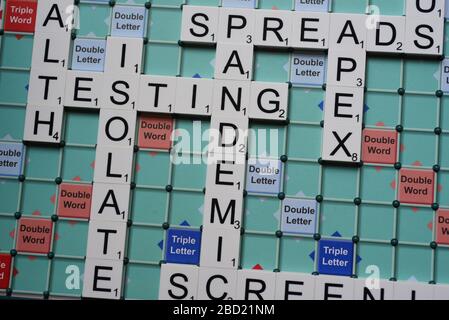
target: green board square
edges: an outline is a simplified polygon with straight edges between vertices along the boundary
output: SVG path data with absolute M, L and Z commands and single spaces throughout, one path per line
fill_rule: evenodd
M 280 269 L 284 272 L 298 272 L 310 274 L 314 271 L 314 263 L 309 254 L 315 250 L 315 241 L 311 239 L 301 238 L 288 237 L 284 237 L 281 241 L 280 254 L 281 252 L 280 263 Z
M 404 97 L 403 110 L 403 126 L 407 128 L 416 128 L 420 129 L 433 128 L 438 126 L 437 120 L 438 108 L 438 99 L 433 96 L 426 96 L 410 95 L 406 94 Z
M 52 263 L 52 269 L 50 287 L 50 291 L 55 295 L 67 295 L 77 297 L 81 296 L 82 290 L 82 276 L 84 268 L 84 261 L 77 259 L 55 258 Z
M 76 32 L 79 36 L 102 37 L 109 35 L 111 15 L 111 9 L 109 6 L 105 5 L 80 4 L 79 9 L 79 17 L 80 15 L 79 24 L 80 29 Z
M 182 62 L 181 76 L 188 78 L 198 75 L 202 78 L 213 78 L 214 72 L 215 49 L 211 48 L 207 48 L 187 47 L 182 50 Z
M 275 269 L 275 256 L 277 243 L 277 239 L 273 236 L 257 235 L 249 234 L 245 234 L 242 240 L 241 251 L 241 264 L 244 269 L 251 269 L 256 266 L 259 265 L 265 270 L 269 271 Z M 263 246 L 264 250 L 257 250 Z M 257 252 L 257 254 L 253 253 Z
M 448 248 L 441 248 L 436 251 L 436 278 L 435 280 L 439 283 L 449 283 L 449 276 L 447 272 L 446 271 L 446 266 L 448 265 L 449 261 L 449 250 L 446 249 Z
M 438 175 L 438 187 L 437 185 L 438 193 L 438 203 L 442 206 L 449 207 L 449 172 L 440 172 Z
M 18 200 L 18 196 L 20 185 L 18 181 L 16 180 L 4 179 L 0 179 L 0 193 L 2 196 L 2 201 L 0 201 L 0 212 L 5 213 L 13 213 L 17 210 Z
M 4 140 L 7 136 L 15 140 L 21 140 L 23 136 L 24 128 L 25 112 L 25 107 L 9 106 L 4 105 L 0 105 L 0 119 L 9 119 L 9 121 L 2 121 L 2 125 L 0 127 L 0 135 Z
M 283 167 L 281 190 L 285 196 L 310 199 L 323 194 L 324 200 L 318 207 L 317 232 L 324 238 L 350 240 L 355 234 L 361 238 L 354 249 L 359 258 L 353 272 L 361 279 L 371 277 L 377 267 L 382 279 L 416 280 L 426 282 L 449 283 L 449 255 L 447 246 L 440 245 L 433 252 L 429 243 L 435 239 L 433 232 L 435 214 L 429 206 L 416 208 L 403 204 L 396 210 L 391 204 L 397 197 L 397 170 L 391 165 L 384 166 L 365 164 L 359 168 L 320 164 L 323 129 L 319 126 L 324 116 L 322 106 L 326 90 L 296 86 L 289 89 L 289 123 L 251 121 L 248 148 L 249 157 L 267 157 L 278 159 L 283 155 L 289 156 Z M 126 255 L 130 260 L 124 270 L 122 295 L 127 299 L 158 299 L 160 264 L 166 232 L 162 226 L 167 221 L 172 227 L 181 225 L 198 230 L 203 223 L 204 196 L 209 119 L 181 118 L 174 114 L 176 143 L 172 152 L 141 150 L 134 154 L 133 180 L 137 185 L 130 193 L 129 218 L 132 222 L 127 234 Z M 443 208 L 449 208 L 449 97 L 438 98 L 434 92 L 440 88 L 440 61 L 436 59 L 421 59 L 404 56 L 381 56 L 368 53 L 367 60 L 364 125 L 370 129 L 392 129 L 401 124 L 405 129 L 399 136 L 400 152 L 398 161 L 405 167 L 427 169 L 438 163 L 442 169 L 437 175 L 436 202 Z M 27 149 L 24 164 L 25 182 L 0 178 L 0 252 L 7 253 L 15 247 L 14 238 L 16 223 L 13 212 L 20 211 L 25 216 L 49 218 L 55 211 L 57 188 L 54 179 L 61 176 L 65 182 L 81 180 L 88 183 L 93 180 L 99 111 L 64 109 L 63 133 L 64 149 L 32 144 Z M 311 273 L 315 270 L 314 254 L 317 243 L 311 236 L 276 235 L 279 225 L 281 200 L 277 197 L 248 195 L 244 198 L 243 221 L 244 232 L 241 238 L 240 263 L 244 269 L 261 268 L 268 271 Z M 149 42 L 144 45 L 142 74 L 213 78 L 216 55 L 215 46 L 179 46 L 183 4 L 216 7 L 223 4 L 221 0 L 151 0 L 152 6 L 148 11 L 147 36 Z M 41 299 L 44 291 L 49 290 L 52 296 L 80 297 L 82 293 L 82 280 L 87 241 L 88 222 L 60 219 L 55 224 L 54 257 L 20 255 L 15 258 L 14 269 L 18 273 L 12 280 L 13 293 L 34 293 Z M 0 140 L 21 142 L 23 136 L 33 41 L 33 35 L 18 36 L 7 32 L 0 40 Z M 253 80 L 280 83 L 289 81 L 291 51 L 255 48 Z M 79 37 L 105 39 L 110 33 L 112 7 L 107 3 L 96 3 L 82 0 L 80 6 L 80 29 L 75 31 Z M 368 5 L 373 14 L 378 6 L 382 15 L 404 15 L 406 0 L 333 0 L 332 12 L 364 14 Z M 260 9 L 292 10 L 296 1 L 258 0 L 257 5 Z M 79 270 L 80 286 L 73 289 L 67 287 L 68 269 Z M 117 0 L 117 4 L 142 7 L 148 0 Z M 394 248 L 389 242 L 396 237 L 400 245 Z M 354 204 L 355 196 L 363 199 L 360 207 Z M 442 127 L 443 133 L 438 136 L 434 132 L 435 127 Z M 398 95 L 398 88 L 406 88 L 405 96 Z M 449 40 L 445 39 L 445 53 L 449 52 Z M 166 189 L 167 184 L 174 188 L 170 193 Z M 449 32 L 449 22 L 444 28 Z
M 168 171 L 170 164 L 169 153 L 157 152 L 140 151 L 137 155 L 136 164 L 136 168 L 135 181 L 138 185 L 151 186 L 165 187 L 168 183 Z M 160 170 L 154 170 L 154 168 L 160 168 Z
M 173 186 L 176 188 L 199 189 L 202 190 L 205 186 L 207 164 L 203 162 L 203 157 L 200 155 L 190 155 L 190 162 L 173 166 Z
M 333 0 L 332 3 L 332 12 L 341 13 L 355 13 L 364 14 L 366 9 L 366 3 L 365 1 L 355 0 Z
M 31 58 L 33 43 L 33 37 L 29 35 L 23 35 L 5 34 L 2 38 L 2 42 L 0 58 L 0 64 L 2 67 L 23 68 L 31 68 Z
M 365 113 L 364 118 L 365 123 L 370 126 L 389 127 L 396 127 L 400 122 L 399 118 L 400 102 L 399 97 L 397 93 L 388 93 L 372 92 L 368 92 L 365 96 L 365 103 L 370 109 Z
M 27 163 L 25 173 L 26 177 L 41 178 L 46 178 L 51 177 L 56 178 L 58 175 L 58 168 L 60 152 L 57 148 L 50 149 L 43 147 L 33 146 L 27 147 L 26 160 Z
M 164 233 L 161 229 L 145 227 L 136 226 L 131 229 L 129 236 L 129 245 L 128 256 L 130 260 L 144 261 L 148 262 L 152 261 L 155 262 L 159 262 L 162 258 L 162 251 L 158 244 L 164 237 Z
M 331 202 L 325 201 L 321 206 L 321 212 L 320 216 L 321 222 L 321 234 L 326 237 L 332 236 L 337 232 L 344 237 L 348 237 L 352 238 L 355 234 L 355 208 L 354 204 L 340 203 Z
M 152 3 L 152 4 L 156 5 L 173 6 L 178 6 L 178 7 L 186 1 L 183 0 L 153 0 Z M 192 1 L 188 4 L 193 4 L 193 1 Z
M 177 152 L 186 153 L 185 161 L 191 161 L 189 152 L 201 153 L 206 150 L 209 142 L 209 134 L 210 122 L 203 120 L 197 120 L 191 121 L 184 119 L 180 119 L 176 121 L 176 130 L 174 136 L 173 146 L 173 151 Z
M 178 41 L 180 37 L 182 10 L 175 10 L 171 8 L 162 8 L 154 7 L 150 12 L 150 17 L 148 27 L 149 31 L 148 32 L 150 40 L 161 41 Z
M 175 76 L 179 74 L 178 67 L 178 61 L 180 53 L 179 49 L 176 45 L 161 43 L 155 44 L 147 45 L 145 52 L 145 60 L 144 73 L 147 74 L 167 76 Z
M 126 271 L 127 273 L 127 283 L 125 291 L 125 297 L 128 299 L 142 299 L 155 300 L 158 298 L 159 286 L 160 269 L 156 266 L 130 263 L 127 267 Z
M 440 122 L 441 120 L 440 127 L 447 131 L 449 130 L 449 97 L 445 96 L 441 100 L 441 117 Z
M 16 222 L 12 214 L 10 217 L 6 216 L 0 216 L 0 251 L 7 252 L 15 247 L 14 240 Z
M 364 166 L 361 172 L 361 198 L 364 200 L 373 201 L 377 201 L 392 202 L 395 198 L 395 190 L 393 182 L 396 178 L 396 172 L 394 168 L 372 167 Z
M 319 158 L 321 154 L 321 144 L 317 143 L 313 143 L 305 144 L 300 148 L 297 147 L 297 140 L 310 141 L 320 141 L 322 138 L 322 128 L 318 126 L 293 125 L 289 127 L 288 136 L 289 134 L 288 143 L 288 156 L 294 158 L 298 158 L 311 160 L 315 160 Z
M 278 230 L 280 215 L 280 200 L 276 198 L 261 197 L 253 196 L 247 196 L 245 203 L 245 215 L 244 219 L 245 223 L 245 228 L 249 230 L 266 231 L 272 231 L 273 233 Z
M 412 278 L 422 282 L 426 282 L 430 281 L 431 264 L 430 263 L 432 250 L 428 247 L 420 247 L 402 246 L 400 245 L 397 249 L 397 264 L 396 266 L 397 270 L 398 280 L 408 280 Z
M 3 70 L 0 74 L 0 92 L 2 92 L 0 99 L 0 104 L 26 104 L 27 100 L 27 91 L 29 80 L 29 74 L 28 72 L 12 70 Z
M 202 226 L 203 222 L 203 214 L 204 194 L 201 192 L 192 192 L 176 191 L 171 194 L 171 213 L 169 223 L 176 225 L 180 225 L 187 221 L 189 225 L 196 227 Z
M 323 196 L 329 198 L 334 198 L 353 199 L 357 196 L 356 192 L 357 180 L 357 171 L 350 168 L 334 167 L 329 166 L 323 168 Z M 335 188 L 334 185 L 339 185 L 339 188 Z
M 433 93 L 439 89 L 439 84 L 440 66 L 438 61 L 419 60 L 419 61 L 409 60 L 404 62 L 404 86 L 407 91 L 411 91 L 428 92 Z
M 95 114 L 77 111 L 72 111 L 68 112 L 65 112 L 65 139 L 66 143 L 71 144 L 79 144 L 94 145 L 97 143 L 98 121 L 98 114 Z
M 95 150 L 92 148 L 64 147 L 64 152 L 62 170 L 62 177 L 64 181 L 80 180 L 88 182 L 93 180 L 95 154 Z
M 444 41 L 444 55 L 447 56 L 449 51 L 448 42 L 448 41 L 446 38 Z M 445 34 L 448 34 L 449 26 L 447 22 L 446 21 L 444 30 Z
M 256 51 L 254 57 L 254 77 L 253 75 L 255 81 L 270 82 L 285 82 L 289 81 L 289 54 L 281 52 L 264 51 L 260 51 Z
M 188 3 L 189 5 L 206 6 L 217 6 L 220 4 L 220 0 L 189 0 Z
M 442 148 L 441 146 L 447 145 L 449 142 L 449 134 L 445 134 L 441 136 L 440 143 L 440 165 L 447 168 L 448 166 L 449 168 L 449 148 Z
M 402 65 L 400 59 L 389 59 L 381 57 L 368 57 L 367 61 L 366 70 L 366 83 L 369 89 L 370 88 L 389 90 L 396 90 L 401 87 L 401 73 Z M 382 70 L 382 72 L 378 72 L 378 70 Z
M 47 290 L 46 286 L 48 274 L 48 267 L 49 261 L 47 257 L 23 256 L 22 255 L 16 257 L 14 261 L 16 271 L 16 275 L 13 279 L 13 287 L 12 287 L 14 291 L 21 291 L 32 292 L 40 294 Z
M 53 251 L 54 251 L 56 255 L 62 255 L 84 257 L 86 254 L 87 245 L 88 227 L 88 223 L 83 221 L 57 221 L 55 232 L 57 236 L 55 238 Z
M 167 203 L 167 199 L 168 195 L 165 190 L 160 190 L 144 189 L 138 188 L 133 192 L 132 203 L 133 221 L 137 223 L 154 223 L 162 225 L 165 221 L 165 215 Z
M 285 137 L 286 132 L 284 127 L 276 125 L 264 124 L 250 124 L 250 128 L 248 136 L 248 152 L 250 157 L 274 158 L 278 158 L 285 153 L 284 144 L 283 144 Z
M 392 239 L 394 234 L 394 211 L 392 206 L 386 206 L 380 207 L 377 205 L 370 205 L 364 204 L 360 207 L 359 216 L 359 236 L 363 239 L 368 239 L 381 240 Z
M 400 161 L 405 165 L 425 166 L 430 167 L 437 163 L 435 157 L 436 139 L 435 134 L 431 133 L 413 132 L 404 132 L 401 136 L 402 145 L 401 149 L 403 150 L 400 154 Z
M 287 196 L 291 196 L 302 195 L 310 197 L 314 197 L 319 194 L 319 175 L 320 167 L 318 163 L 293 162 L 289 161 L 285 167 L 285 192 Z
M 26 181 L 23 186 L 23 194 L 22 211 L 24 215 L 29 215 L 40 216 L 48 217 L 54 214 L 55 208 L 55 204 L 52 200 L 56 193 L 56 185 L 53 181 L 52 183 L 46 182 L 38 182 Z
M 376 6 L 380 8 L 381 8 L 380 14 L 384 15 L 402 16 L 405 12 L 405 1 L 403 0 L 371 0 L 370 3 L 372 6 Z
M 148 1 L 146 0 L 133 0 L 133 4 L 138 5 L 143 5 Z M 116 0 L 117 4 L 127 4 L 130 2 L 127 0 Z
M 323 113 L 319 106 L 322 101 L 324 101 L 324 92 L 322 89 L 310 88 L 294 88 L 290 90 L 289 115 L 290 121 L 300 121 L 311 122 L 319 124 L 323 117 Z
M 379 274 L 382 279 L 389 279 L 391 276 L 391 271 L 393 263 L 392 260 L 392 249 L 391 245 L 376 244 L 368 243 L 365 243 L 358 245 L 358 255 L 360 256 L 361 260 L 357 267 L 357 274 L 359 278 L 368 278 L 371 274 L 366 271 L 372 270 L 373 266 L 379 269 Z
M 429 208 L 407 208 L 403 207 L 399 209 L 398 220 L 398 237 L 399 241 L 414 242 L 418 243 L 429 244 L 432 240 L 433 211 Z

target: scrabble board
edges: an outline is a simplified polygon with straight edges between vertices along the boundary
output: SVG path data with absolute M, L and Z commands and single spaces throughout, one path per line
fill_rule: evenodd
M 449 299 L 449 51 L 446 1 L 365 0 L 127 0 L 0 0 L 0 296 L 43 298 L 157 299 Z

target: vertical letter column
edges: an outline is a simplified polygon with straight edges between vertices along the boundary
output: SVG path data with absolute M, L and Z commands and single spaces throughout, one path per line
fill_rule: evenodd
M 85 266 L 83 296 L 95 298 L 119 299 L 121 295 L 123 268 L 127 227 L 129 201 L 134 149 L 135 130 L 137 117 L 136 104 L 141 66 L 143 46 L 143 38 L 131 38 L 109 37 L 107 41 L 105 69 L 102 94 L 100 98 L 100 114 L 95 166 L 93 200 L 88 234 L 87 257 Z
M 73 0 L 39 0 L 38 4 L 35 33 L 33 46 L 32 61 L 29 84 L 24 136 L 24 141 L 58 144 L 61 139 L 61 134 L 63 114 L 63 106 L 65 82 L 70 46 L 71 29 L 74 9 Z
M 322 159 L 326 161 L 357 164 L 361 162 L 361 149 L 362 127 L 364 107 L 364 97 L 366 54 L 366 39 L 367 31 L 365 23 L 367 16 L 363 15 L 331 14 L 330 39 L 328 59 L 328 69 L 324 116 L 324 125 Z
M 243 211 L 243 191 L 244 187 L 247 145 L 247 134 L 249 123 L 249 111 L 251 95 L 251 86 L 254 48 L 252 44 L 248 44 L 246 34 L 251 34 L 254 23 L 254 12 L 249 10 L 222 9 L 219 19 L 224 24 L 235 15 L 240 20 L 244 22 L 245 28 L 234 33 L 232 29 L 225 35 L 220 32 L 216 55 L 214 93 L 212 111 L 205 199 L 200 266 L 200 284 L 203 277 L 208 277 L 212 273 L 227 280 L 225 284 L 226 299 L 236 299 L 237 271 L 240 255 L 240 241 Z M 201 299 L 215 299 L 221 296 L 214 291 L 200 285 L 197 295 Z

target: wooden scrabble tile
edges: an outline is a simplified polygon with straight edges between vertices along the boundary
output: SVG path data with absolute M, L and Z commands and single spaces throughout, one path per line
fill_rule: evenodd
M 214 81 L 212 79 L 194 78 L 178 78 L 177 81 L 176 100 L 174 113 L 182 115 L 199 116 L 209 116 L 212 110 L 213 92 Z
M 239 265 L 240 239 L 240 230 L 222 228 L 213 226 L 209 226 L 202 229 L 201 251 L 200 266 L 203 267 L 223 268 L 230 269 L 237 269 Z
M 345 50 L 331 49 L 328 57 L 327 70 L 327 86 L 339 86 L 363 88 L 365 85 L 365 73 L 367 60 L 366 51 L 362 50 L 349 51 Z
M 131 183 L 131 179 L 133 159 L 133 147 L 128 148 L 105 146 L 97 146 L 95 162 L 94 181 L 95 182 L 118 184 L 125 184 L 129 185 Z
M 333 49 L 337 49 L 345 51 L 354 52 L 354 50 L 366 50 L 367 29 L 366 24 L 366 15 L 358 14 L 332 13 L 331 16 L 330 21 L 329 50 Z
M 238 270 L 237 287 L 237 300 L 274 300 L 276 295 L 276 274 L 273 272 L 257 270 Z
M 102 146 L 122 147 L 127 148 L 134 147 L 135 133 L 137 117 L 137 112 L 132 110 L 124 110 L 102 109 L 100 111 L 98 131 L 97 141 L 97 145 Z
M 276 291 L 275 300 L 313 300 L 315 292 L 315 281 L 317 277 L 311 275 L 298 273 L 288 272 L 277 272 L 276 275 Z
M 125 184 L 107 184 L 94 182 L 93 187 L 93 196 L 90 215 L 90 220 L 109 221 L 119 221 L 123 222 L 128 221 L 130 196 L 130 187 Z
M 398 16 L 380 16 L 376 27 L 368 30 L 367 41 L 367 51 L 377 53 L 401 53 L 405 52 L 406 36 L 406 17 Z
M 291 33 L 293 12 L 285 10 L 276 10 L 258 9 L 256 12 L 255 28 L 254 41 L 254 45 L 262 47 L 287 48 L 291 46 Z
M 28 104 L 35 105 L 42 107 L 63 107 L 64 95 L 66 80 L 66 71 L 62 69 L 57 71 L 49 71 L 45 69 L 32 68 L 30 74 L 28 94 Z
M 326 12 L 293 12 L 292 18 L 291 47 L 302 50 L 307 49 L 315 49 L 324 50 L 329 48 L 329 34 L 330 14 Z
M 219 8 L 210 6 L 200 6 L 184 5 L 182 8 L 181 41 L 193 43 L 198 43 L 209 44 L 217 42 L 217 37 L 219 18 Z
M 102 93 L 100 97 L 100 103 L 101 108 L 115 109 L 120 110 L 137 110 L 137 103 L 139 88 L 139 76 L 134 74 L 118 74 L 104 73 L 103 78 L 103 86 Z
M 159 290 L 159 300 L 197 300 L 198 285 L 199 267 L 190 265 L 164 264 L 161 267 Z
M 137 111 L 168 114 L 173 113 L 176 100 L 176 92 L 177 78 L 175 77 L 156 76 L 148 75 L 143 75 L 140 77 L 139 96 L 137 106 Z
M 121 261 L 124 259 L 127 228 L 127 222 L 107 221 L 92 220 L 89 223 L 87 246 L 87 258 L 110 260 L 117 260 Z
M 253 38 L 256 10 L 240 8 L 220 8 L 219 13 L 218 43 L 248 44 L 252 44 L 254 40 Z
M 232 80 L 251 81 L 253 73 L 254 46 L 246 44 L 222 43 L 218 43 L 216 51 L 215 70 L 214 78 L 221 80 Z
M 236 300 L 237 278 L 237 270 L 230 270 L 219 268 L 210 268 L 200 267 L 199 270 L 198 287 L 197 298 L 200 300 Z
M 288 114 L 289 92 L 289 88 L 287 83 L 252 82 L 251 87 L 251 97 L 249 118 L 255 120 L 282 121 L 286 121 Z
M 61 142 L 62 136 L 63 107 L 39 107 L 28 105 L 26 109 L 25 128 L 23 140 L 30 142 L 56 144 Z
M 352 279 L 347 277 L 333 276 L 320 275 L 316 277 L 315 288 L 315 300 L 353 300 L 354 294 L 354 279 Z
M 113 299 L 117 300 L 121 298 L 123 267 L 124 268 L 123 261 L 117 260 L 104 260 L 91 258 L 87 258 L 84 267 L 84 275 L 82 297 L 87 298 Z
M 64 106 L 66 107 L 94 109 L 100 109 L 100 98 L 102 93 L 104 73 L 98 72 L 74 71 L 70 70 L 66 72 L 66 80 L 64 100 Z
M 111 36 L 107 38 L 106 51 L 106 57 L 104 69 L 106 73 L 121 74 L 141 74 L 143 51 L 143 38 L 137 38 L 115 37 Z

